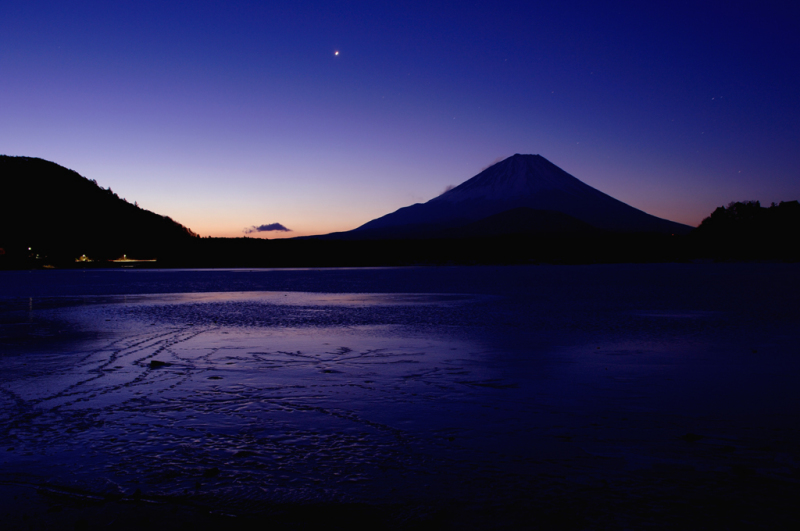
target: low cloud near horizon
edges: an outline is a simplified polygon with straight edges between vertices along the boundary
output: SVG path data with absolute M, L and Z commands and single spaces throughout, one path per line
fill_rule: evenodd
M 276 231 L 289 232 L 292 230 L 279 223 L 272 223 L 258 226 L 253 226 L 249 228 L 244 229 L 243 231 L 245 234 L 249 234 L 257 232 L 263 232 Z

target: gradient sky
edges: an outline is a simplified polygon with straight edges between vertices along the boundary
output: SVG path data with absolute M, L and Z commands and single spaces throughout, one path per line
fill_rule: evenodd
M 147 209 L 167 215 L 205 236 L 242 236 L 244 228 L 279 223 L 293 231 L 250 234 L 270 238 L 348 230 L 408 204 L 426 201 L 471 177 L 495 161 L 515 153 L 540 154 L 584 182 L 631 205 L 658 216 L 695 226 L 717 206 L 740 200 L 780 201 L 800 199 L 800 9 L 791 2 L 484 2 L 270 2 L 156 2 L 138 1 L 9 1 L 0 8 L 0 153 L 45 158 L 74 170 Z

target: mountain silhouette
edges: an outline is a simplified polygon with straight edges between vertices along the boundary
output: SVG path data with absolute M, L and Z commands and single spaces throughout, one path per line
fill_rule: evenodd
M 457 227 L 438 231 L 435 236 L 446 238 L 474 238 L 507 235 L 538 234 L 591 235 L 602 231 L 574 217 L 561 212 L 546 210 L 537 210 L 525 207 L 518 207 Z
M 577 229 L 576 221 L 596 230 L 627 233 L 687 234 L 692 227 L 656 217 L 630 206 L 587 185 L 538 155 L 524 155 L 516 154 L 488 168 L 460 185 L 425 203 L 408 206 L 369 222 L 349 232 L 327 235 L 347 239 L 426 238 L 458 233 L 459 227 L 470 233 L 466 226 L 482 220 L 495 225 L 495 229 L 474 229 L 479 233 L 484 232 L 497 234 L 500 225 L 506 224 L 505 233 L 524 232 L 560 232 L 563 227 L 554 220 L 555 213 L 570 217 L 573 229 Z M 516 229 L 508 219 L 505 223 L 488 221 L 490 217 L 519 208 L 551 214 L 537 214 L 541 221 L 538 225 L 528 212 L 523 231 Z
M 39 158 L 0 156 L 0 197 L 4 198 L 0 212 L 0 248 L 10 255 L 38 255 L 63 261 L 75 259 L 84 255 L 92 259 L 115 259 L 125 255 L 130 258 L 154 258 L 177 244 L 197 238 L 193 232 L 171 219 L 140 208 L 120 198 L 110 189 L 103 189 L 95 182 L 57 164 Z

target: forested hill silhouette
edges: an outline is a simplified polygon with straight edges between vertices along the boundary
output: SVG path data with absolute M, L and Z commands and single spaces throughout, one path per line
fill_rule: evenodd
M 143 209 L 120 198 L 110 189 L 103 189 L 95 182 L 57 164 L 39 158 L 0 156 L 0 196 L 2 200 L 0 211 L 0 245 L 7 258 L 32 255 L 46 256 L 51 260 L 63 262 L 74 260 L 84 255 L 95 260 L 117 259 L 123 256 L 141 259 L 155 258 L 168 248 L 196 238 L 192 231 L 169 218 Z
M 772 204 L 768 209 L 761 206 L 759 201 L 732 202 L 725 207 L 719 207 L 690 234 L 697 255 L 704 255 L 718 259 L 781 259 L 796 260 L 800 258 L 800 203 L 796 200 Z

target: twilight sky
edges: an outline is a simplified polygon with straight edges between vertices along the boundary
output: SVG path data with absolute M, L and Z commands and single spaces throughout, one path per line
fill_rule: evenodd
M 249 237 L 290 237 L 351 229 L 403 206 L 432 199 L 450 185 L 458 185 L 498 159 L 518 153 L 539 154 L 591 186 L 652 214 L 695 226 L 716 207 L 736 200 L 782 201 L 800 199 L 800 9 L 791 2 L 565 2 L 435 1 L 265 2 L 35 1 L 7 1 L 0 10 L 0 154 L 41 157 L 72 169 L 145 208 L 169 216 L 204 236 L 240 236 L 256 227 L 292 229 L 249 233 Z

